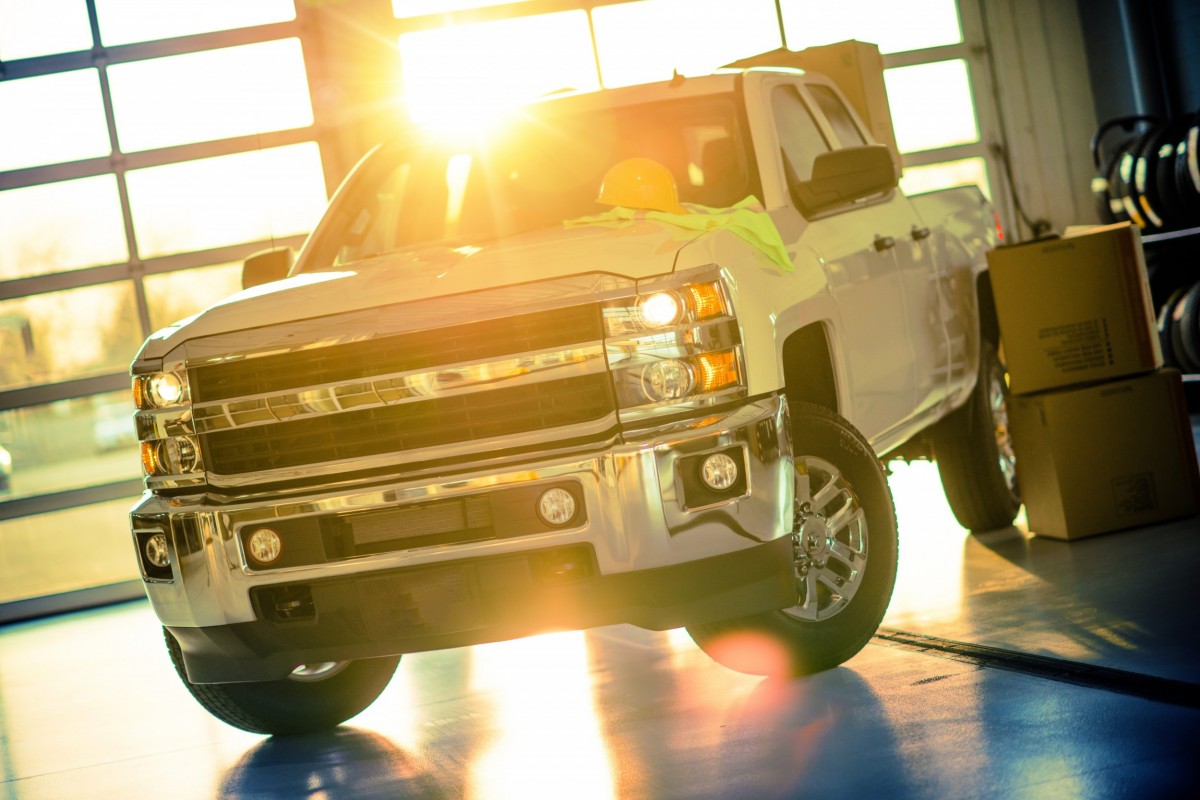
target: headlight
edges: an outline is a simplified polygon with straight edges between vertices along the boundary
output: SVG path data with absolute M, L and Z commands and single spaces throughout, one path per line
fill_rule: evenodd
M 622 420 L 627 421 L 711 405 L 745 395 L 746 388 L 739 329 L 723 283 L 717 278 L 654 289 L 638 296 L 608 302 L 605 307 L 606 351 Z
M 732 317 L 731 307 L 720 280 L 711 280 L 682 285 L 679 289 L 662 289 L 639 295 L 634 298 L 609 303 L 604 310 L 606 333 L 611 337 L 663 330 L 674 326 L 698 323 L 722 317 Z
M 181 372 L 160 372 L 146 375 L 134 376 L 132 386 L 134 402 L 139 410 L 170 407 L 183 403 L 187 397 L 187 388 L 186 375 Z
M 682 317 L 684 310 L 683 305 L 679 297 L 672 292 L 661 291 L 639 298 L 637 306 L 641 320 L 647 328 L 664 328 L 676 324 Z
M 689 395 L 695 384 L 691 365 L 685 361 L 671 359 L 652 363 L 644 368 L 642 376 L 642 388 L 649 402 L 662 402 L 681 399 Z

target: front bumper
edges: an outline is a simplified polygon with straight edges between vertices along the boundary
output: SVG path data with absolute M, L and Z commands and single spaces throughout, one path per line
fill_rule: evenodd
M 191 680 L 197 683 L 279 679 L 297 665 L 443 648 L 524 636 L 541 631 L 626 622 L 657 630 L 783 607 L 795 601 L 791 548 L 792 484 L 791 452 L 784 398 L 771 395 L 709 416 L 675 423 L 600 451 L 471 472 L 432 482 L 407 482 L 297 497 L 228 502 L 206 496 L 170 498 L 147 494 L 131 514 L 135 539 L 156 530 L 169 534 L 170 576 L 145 573 L 147 593 L 160 620 L 179 640 Z M 532 524 L 498 537 L 445 543 L 396 535 L 390 550 L 366 554 L 326 554 L 277 569 L 254 568 L 246 555 L 242 532 L 267 524 L 287 532 L 290 525 L 323 525 L 448 501 L 509 497 L 522 488 L 565 484 L 579 495 L 584 510 L 570 527 L 554 530 Z M 719 451 L 742 455 L 745 480 L 728 497 L 699 493 L 687 474 L 700 456 Z

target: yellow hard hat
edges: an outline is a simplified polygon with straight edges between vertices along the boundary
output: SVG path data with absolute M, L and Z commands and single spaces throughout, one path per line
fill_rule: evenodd
M 660 162 L 644 157 L 633 157 L 619 162 L 608 169 L 603 178 L 596 202 L 607 205 L 638 209 L 656 210 L 674 214 L 688 213 L 680 206 L 676 182 L 670 171 Z

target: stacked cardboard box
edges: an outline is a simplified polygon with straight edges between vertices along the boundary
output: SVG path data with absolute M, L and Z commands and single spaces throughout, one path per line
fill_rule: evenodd
M 1179 373 L 1163 368 L 1138 230 L 1127 223 L 1090 229 L 1061 238 L 1002 248 L 989 254 L 989 270 L 1010 382 L 1009 421 L 1030 531 L 1044 536 L 1073 539 L 1195 514 L 1200 490 L 1200 476 Z

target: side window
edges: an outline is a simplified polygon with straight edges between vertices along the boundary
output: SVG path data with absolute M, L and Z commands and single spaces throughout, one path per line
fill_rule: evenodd
M 789 172 L 788 179 L 808 180 L 811 176 L 813 162 L 817 155 L 830 149 L 819 129 L 809 109 L 794 86 L 779 86 L 772 91 L 772 104 L 776 127 L 778 131 L 786 168 Z
M 811 83 L 808 87 L 818 105 L 829 121 L 842 146 L 846 147 L 866 145 L 867 141 L 856 126 L 845 106 L 833 91 L 825 86 Z

